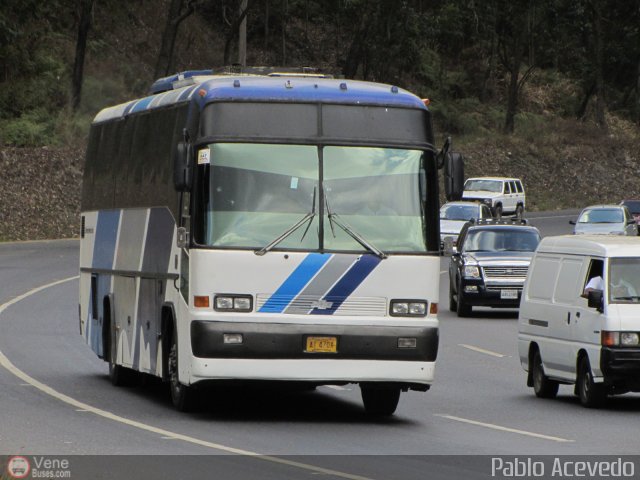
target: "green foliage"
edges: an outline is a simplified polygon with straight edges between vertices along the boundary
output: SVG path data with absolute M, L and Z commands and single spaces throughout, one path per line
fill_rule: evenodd
M 21 147 L 26 146 L 38 146 L 47 145 L 53 143 L 54 124 L 46 111 L 42 110 L 34 110 L 23 114 L 17 118 L 6 119 L 0 120 L 0 143 L 2 144 Z

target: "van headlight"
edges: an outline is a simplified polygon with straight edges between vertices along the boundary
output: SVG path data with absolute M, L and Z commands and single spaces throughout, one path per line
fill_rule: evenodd
M 601 331 L 601 342 L 603 346 L 640 346 L 640 334 L 636 332 L 628 332 L 606 331 Z
M 620 346 L 638 346 L 640 343 L 640 336 L 635 332 L 620 332 Z
M 478 266 L 474 265 L 465 265 L 464 270 L 464 276 L 470 278 L 479 278 L 480 274 Z

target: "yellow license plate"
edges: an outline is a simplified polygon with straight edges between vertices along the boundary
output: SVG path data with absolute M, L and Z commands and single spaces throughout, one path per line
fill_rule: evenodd
M 307 337 L 306 342 L 306 352 L 319 353 L 337 353 L 337 337 Z

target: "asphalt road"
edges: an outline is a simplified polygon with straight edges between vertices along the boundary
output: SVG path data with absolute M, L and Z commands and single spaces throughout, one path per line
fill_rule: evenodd
M 491 478 L 490 456 L 575 455 L 589 454 L 628 455 L 638 454 L 637 438 L 640 395 L 630 394 L 612 398 L 604 410 L 582 409 L 570 386 L 561 386 L 557 400 L 539 400 L 527 386 L 517 353 L 517 311 L 478 309 L 471 318 L 459 319 L 447 311 L 447 259 L 441 259 L 441 337 L 435 386 L 428 392 L 403 393 L 396 415 L 379 421 L 365 416 L 358 387 L 319 387 L 315 392 L 260 388 L 207 391 L 203 406 L 195 413 L 183 414 L 172 409 L 166 388 L 154 381 L 126 388 L 114 388 L 107 378 L 107 366 L 93 354 L 78 334 L 77 275 L 78 241 L 59 241 L 0 244 L 0 470 L 3 456 L 26 455 L 66 456 L 73 459 L 72 478 L 202 478 L 203 471 L 219 478 L 288 479 L 321 475 L 332 478 L 426 478 L 462 478 Z M 531 222 L 545 235 L 569 233 L 576 211 L 531 215 Z M 84 457 L 88 455 L 115 455 L 119 457 Z M 32 290 L 43 285 L 51 285 L 39 291 Z

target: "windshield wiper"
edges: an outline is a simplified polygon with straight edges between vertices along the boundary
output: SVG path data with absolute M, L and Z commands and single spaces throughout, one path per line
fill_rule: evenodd
M 326 193 L 325 194 L 325 203 L 329 221 L 333 236 L 335 237 L 334 223 L 337 225 L 357 242 L 368 250 L 373 253 L 381 259 L 386 259 L 387 255 L 370 242 L 363 237 L 345 222 L 341 220 L 338 214 L 331 212 Z
M 306 235 L 313 220 L 316 214 L 315 206 L 316 200 L 316 187 L 314 187 L 312 205 L 312 210 L 297 222 L 267 245 L 261 249 L 254 251 L 255 254 L 261 256 L 265 254 L 278 244 L 287 238 L 302 226 L 305 222 L 309 222 L 301 238 L 301 242 Z

